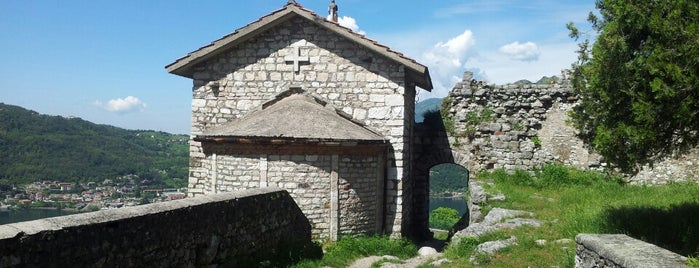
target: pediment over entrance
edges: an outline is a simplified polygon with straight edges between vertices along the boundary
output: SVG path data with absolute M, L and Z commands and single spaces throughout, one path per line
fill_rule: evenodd
M 382 44 L 363 35 L 354 32 L 350 29 L 328 20 L 307 9 L 296 3 L 289 3 L 282 8 L 271 13 L 213 42 L 187 54 L 166 66 L 168 72 L 185 77 L 193 78 L 197 66 L 263 33 L 283 23 L 296 18 L 301 18 L 310 22 L 317 27 L 328 30 L 344 38 L 350 42 L 358 44 L 363 47 L 386 57 L 405 67 L 407 76 L 416 85 L 430 92 L 433 87 L 428 68 L 415 60 Z
M 313 141 L 357 141 L 365 143 L 384 143 L 388 142 L 383 136 L 367 128 L 363 125 L 353 120 L 341 111 L 332 107 L 320 98 L 304 93 L 287 93 L 265 103 L 258 109 L 253 111 L 238 119 L 204 131 L 203 135 L 196 137 L 201 140 L 215 140 L 219 138 L 281 139 L 299 139 Z

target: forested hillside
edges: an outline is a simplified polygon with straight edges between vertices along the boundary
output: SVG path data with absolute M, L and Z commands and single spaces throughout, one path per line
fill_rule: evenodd
M 44 115 L 19 107 L 0 103 L 0 185 L 20 184 L 40 180 L 54 180 L 76 182 L 97 181 L 132 174 L 157 183 L 175 180 L 185 183 L 188 176 L 188 136 L 143 130 L 128 130 L 106 125 L 99 125 L 77 118 L 68 118 Z
M 468 185 L 469 174 L 467 169 L 455 164 L 441 164 L 430 169 L 430 191 L 431 195 L 439 195 L 447 193 L 458 192 L 463 193 L 467 191 Z
M 415 122 L 418 123 L 422 123 L 424 120 L 424 116 L 427 112 L 434 111 L 439 111 L 441 105 L 442 99 L 443 98 L 431 98 L 418 102 L 415 107 Z

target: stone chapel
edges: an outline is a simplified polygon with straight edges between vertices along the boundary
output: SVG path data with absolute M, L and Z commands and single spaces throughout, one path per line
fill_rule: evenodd
M 404 55 L 304 8 L 293 0 L 285 6 L 225 36 L 178 59 L 166 67 L 167 72 L 193 79 L 192 128 L 190 143 L 189 195 L 194 196 L 259 187 L 275 186 L 287 190 L 310 221 L 314 238 L 336 240 L 340 234 L 389 234 L 395 236 L 412 236 L 412 196 L 414 183 L 411 179 L 415 96 L 418 89 L 432 90 L 432 83 L 427 67 Z

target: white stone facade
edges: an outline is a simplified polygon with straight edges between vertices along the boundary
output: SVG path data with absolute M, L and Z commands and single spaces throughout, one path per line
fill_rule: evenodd
M 413 122 L 415 87 L 407 78 L 404 66 L 376 52 L 298 16 L 270 28 L 216 56 L 198 64 L 192 75 L 194 80 L 192 107 L 192 139 L 190 143 L 190 167 L 189 196 L 259 187 L 277 186 L 289 191 L 312 223 L 314 235 L 318 238 L 335 238 L 338 233 L 367 233 L 384 232 L 400 236 L 410 216 L 403 200 L 410 197 L 410 138 Z M 272 152 L 257 154 L 226 153 L 225 149 L 206 150 L 202 143 L 193 139 L 209 129 L 242 117 L 290 88 L 298 88 L 323 99 L 366 127 L 385 137 L 390 145 L 380 153 L 341 153 L 324 151 L 299 154 L 276 154 Z M 337 187 L 337 196 L 332 196 L 333 187 Z

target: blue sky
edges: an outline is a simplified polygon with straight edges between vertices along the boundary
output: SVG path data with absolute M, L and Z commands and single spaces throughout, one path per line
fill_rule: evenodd
M 287 0 L 240 1 L 140 0 L 107 1 L 103 0 L 42 1 L 2 0 L 0 6 L 0 102 L 20 106 L 46 114 L 79 117 L 92 122 L 132 129 L 151 129 L 182 134 L 190 133 L 191 80 L 167 73 L 164 66 L 194 50 L 283 6 Z M 411 57 L 428 66 L 435 86 L 433 93 L 421 92 L 419 98 L 443 97 L 466 70 L 474 71 L 481 79 L 500 84 L 523 79 L 535 81 L 543 76 L 558 75 L 576 59 L 576 43 L 567 36 L 565 24 L 570 21 L 584 25 L 587 14 L 594 9 L 594 0 L 478 0 L 466 1 L 444 0 L 432 1 L 402 0 L 336 0 L 339 7 L 340 23 Z M 300 4 L 322 15 L 327 14 L 328 0 L 298 0 Z

